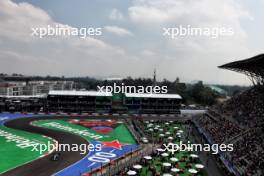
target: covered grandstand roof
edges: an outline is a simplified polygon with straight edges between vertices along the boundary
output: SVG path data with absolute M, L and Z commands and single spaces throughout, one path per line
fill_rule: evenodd
M 219 68 L 227 69 L 230 70 L 243 73 L 250 77 L 253 82 L 255 83 L 259 83 L 263 84 L 264 78 L 264 54 L 260 54 L 260 55 L 255 56 L 247 59 L 233 62 L 229 63 L 219 66 Z
M 208 85 L 208 86 L 211 90 L 215 91 L 220 94 L 225 94 L 226 95 L 227 94 L 226 90 L 225 90 L 218 86 L 214 85 Z
M 125 93 L 126 98 L 127 97 L 144 98 L 163 98 L 178 99 L 182 99 L 182 97 L 180 95 L 176 94 L 156 94 L 140 93 Z
M 111 92 L 106 92 L 90 91 L 84 91 L 68 90 L 53 90 L 49 91 L 48 95 L 57 95 L 68 96 L 66 95 L 71 96 L 105 96 L 109 97 L 113 95 L 112 94 Z

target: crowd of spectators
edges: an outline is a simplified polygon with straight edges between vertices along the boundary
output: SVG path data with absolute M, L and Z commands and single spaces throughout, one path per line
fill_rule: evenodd
M 241 173 L 248 176 L 253 175 L 263 175 L 264 171 L 264 160 L 263 156 L 264 152 L 263 150 L 264 144 L 264 136 L 263 131 L 258 131 L 256 132 L 252 132 L 245 135 L 238 140 L 234 143 L 234 151 L 230 154 L 230 158 L 234 165 L 240 169 Z
M 215 143 L 223 143 L 228 140 L 232 138 L 241 133 L 241 128 L 236 124 L 220 116 L 216 117 L 218 118 L 213 118 L 211 115 L 207 114 L 204 115 L 199 118 L 197 118 L 198 125 L 202 127 L 213 141 Z
M 196 121 L 203 130 L 207 133 L 214 143 L 222 143 L 225 141 L 227 141 L 234 144 L 234 148 L 233 152 L 227 153 L 226 157 L 240 173 L 241 175 L 250 176 L 254 175 L 259 176 L 264 175 L 264 160 L 263 156 L 264 152 L 263 147 L 264 149 L 264 90 L 263 86 L 255 86 L 243 92 L 235 95 L 230 99 L 212 110 L 209 111 L 207 115 L 202 116 L 196 119 Z
M 263 126 L 264 122 L 264 90 L 263 86 L 254 86 L 254 87 L 248 90 L 234 96 L 229 100 L 220 106 L 221 113 L 225 114 L 229 114 L 235 119 L 242 125 L 248 127 L 252 127 Z

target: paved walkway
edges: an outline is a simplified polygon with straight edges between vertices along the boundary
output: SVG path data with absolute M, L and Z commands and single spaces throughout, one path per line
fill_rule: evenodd
M 206 166 L 206 170 L 207 170 L 209 176 L 224 176 L 224 174 L 219 168 L 217 165 L 216 161 L 213 154 L 207 152 L 201 151 L 203 152 L 199 152 L 199 158 L 200 158 L 202 163 Z M 204 142 L 201 136 L 195 128 L 192 128 L 192 136 L 195 143 L 200 144 L 204 144 Z

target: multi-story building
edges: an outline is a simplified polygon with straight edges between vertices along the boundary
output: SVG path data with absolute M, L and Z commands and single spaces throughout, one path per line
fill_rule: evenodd
M 180 113 L 179 108 L 180 110 L 180 104 L 182 100 L 181 96 L 177 94 L 160 94 L 132 93 L 125 93 L 124 102 L 124 106 L 128 107 L 128 111 L 143 113 L 164 114 L 176 113 Z
M 64 112 L 96 112 L 94 111 L 108 112 L 111 110 L 112 100 L 112 93 L 105 93 L 93 91 L 77 91 L 74 90 L 70 91 L 50 91 L 47 97 L 47 111 L 55 112 L 59 111 Z
M 46 94 L 51 90 L 72 90 L 73 88 L 74 82 L 72 81 L 30 81 L 29 83 L 28 81 L 28 86 L 27 86 L 30 91 L 29 92 L 31 91 L 33 95 L 44 94 L 44 93 Z
M 49 94 L 47 93 L 51 90 L 72 90 L 73 88 L 74 82 L 72 81 L 31 81 L 29 82 L 1 82 L 0 85 L 0 95 L 5 96 L 11 96 L 30 95 L 36 95 Z
M 0 95 L 5 96 L 18 96 L 23 95 L 23 88 L 25 87 L 25 83 L 21 82 L 14 82 L 6 83 L 8 82 L 3 82 L 1 83 L 0 84 Z
M 50 91 L 47 98 L 47 110 L 55 112 L 57 111 L 68 112 L 125 112 L 137 113 L 164 114 L 175 114 L 180 113 L 180 104 L 182 99 L 180 95 L 176 94 L 132 94 L 126 93 L 118 98 L 115 94 L 113 97 L 112 93 L 108 92 L 84 91 Z

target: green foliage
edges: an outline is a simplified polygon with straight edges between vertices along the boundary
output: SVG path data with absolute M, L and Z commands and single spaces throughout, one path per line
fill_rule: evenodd
M 215 92 L 209 88 L 203 85 L 202 81 L 199 81 L 199 82 L 193 85 L 189 88 L 188 93 L 189 94 L 191 99 L 195 102 L 199 104 L 206 105 L 214 105 L 212 104 L 216 103 L 216 99 L 219 95 Z
M 65 76 L 58 77 L 50 76 L 48 75 L 44 77 L 38 76 L 24 77 L 26 76 L 9 76 L 2 74 L 1 78 L 6 81 L 32 81 L 36 80 L 59 81 L 75 81 L 74 88 L 76 89 L 97 90 L 97 86 L 107 86 L 112 85 L 112 87 L 115 82 L 118 86 L 122 84 L 129 86 L 129 85 L 140 86 L 154 86 L 154 84 L 158 86 L 167 86 L 168 93 L 175 93 L 181 95 L 183 98 L 183 103 L 188 104 L 193 104 L 211 105 L 215 103 L 216 99 L 219 95 L 217 93 L 206 86 L 205 87 L 202 81 L 195 84 L 189 84 L 181 82 L 178 76 L 174 81 L 170 81 L 164 78 L 162 81 L 154 83 L 153 79 L 147 78 L 136 78 L 128 77 L 122 80 L 112 81 L 106 80 L 102 80 L 89 77 L 63 77 Z M 230 96 L 247 88 L 248 87 L 235 86 L 219 85 L 215 85 L 227 91 L 227 95 Z

